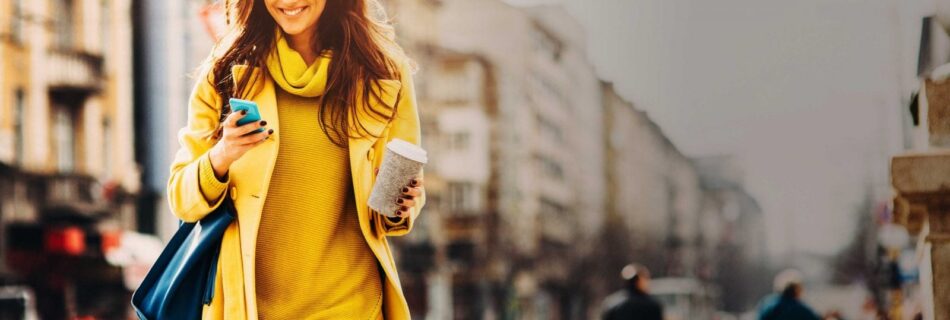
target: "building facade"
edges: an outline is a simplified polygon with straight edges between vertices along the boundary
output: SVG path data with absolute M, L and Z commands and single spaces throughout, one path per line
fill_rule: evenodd
M 223 14 L 221 3 L 208 0 L 187 0 L 183 1 L 136 1 L 131 9 L 136 18 L 133 22 L 135 33 L 134 39 L 135 109 L 135 158 L 143 164 L 141 196 L 137 208 L 141 217 L 141 230 L 167 240 L 177 228 L 178 221 L 168 208 L 165 189 L 168 179 L 170 165 L 178 146 L 178 131 L 186 126 L 189 97 L 196 80 L 196 70 L 205 61 L 216 41 L 210 31 L 217 27 L 215 19 Z
M 593 288 L 591 295 L 600 298 L 621 287 L 617 271 L 628 263 L 635 262 L 647 266 L 655 278 L 679 278 L 694 281 L 710 291 L 705 293 L 716 309 L 740 313 L 752 308 L 757 298 L 768 292 L 768 266 L 765 251 L 764 222 L 761 209 L 753 197 L 743 188 L 741 171 L 733 159 L 725 156 L 690 158 L 681 153 L 646 114 L 618 94 L 610 83 L 602 82 L 604 121 L 603 140 L 606 146 L 606 222 L 601 230 L 602 237 L 599 269 L 589 282 Z
M 754 309 L 760 298 L 771 291 L 770 267 L 766 247 L 765 223 L 762 209 L 753 196 L 745 189 L 742 172 L 734 158 L 727 156 L 707 156 L 691 160 L 699 174 L 703 191 L 698 219 L 699 227 L 696 233 L 696 245 L 697 273 L 699 277 L 714 283 L 720 291 L 721 310 L 736 313 Z
M 0 95 L 0 226 L 3 230 L 0 251 L 5 263 L 0 268 L 2 283 L 20 283 L 30 288 L 36 297 L 36 305 L 42 318 L 69 318 L 86 315 L 105 317 L 125 316 L 127 303 L 103 306 L 102 301 L 126 301 L 129 290 L 123 286 L 120 269 L 105 262 L 104 254 L 116 246 L 115 239 L 121 231 L 136 230 L 138 223 L 134 205 L 139 186 L 139 168 L 133 157 L 133 130 L 132 31 L 129 0 L 71 0 L 35 1 L 13 0 L 0 3 Z
M 489 190 L 491 245 L 487 262 L 492 276 L 485 291 L 491 293 L 493 301 L 486 305 L 491 314 L 508 317 L 555 319 L 583 317 L 590 302 L 583 298 L 586 285 L 577 274 L 587 265 L 583 263 L 593 250 L 596 231 L 603 222 L 604 206 L 603 144 L 599 142 L 603 118 L 598 83 L 585 54 L 586 46 L 583 29 L 561 9 L 556 7 L 516 8 L 500 1 L 443 1 L 440 17 L 441 45 L 451 50 L 476 55 L 490 68 L 493 99 L 489 128 L 491 132 Z

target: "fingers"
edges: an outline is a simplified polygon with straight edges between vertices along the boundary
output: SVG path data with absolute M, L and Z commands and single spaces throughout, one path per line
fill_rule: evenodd
M 407 206 L 401 206 L 399 210 L 398 208 L 395 213 L 396 216 L 401 217 L 408 217 L 409 215 L 409 207 Z
M 411 207 L 415 206 L 415 203 L 414 198 L 410 197 L 406 197 L 398 199 L 397 200 L 397 204 L 401 205 L 402 206 Z
M 264 131 L 257 133 L 252 133 L 248 134 L 235 138 L 234 142 L 238 145 L 245 145 L 258 143 L 263 141 L 269 137 L 273 133 L 273 129 L 269 129 L 271 130 Z
M 267 122 L 263 120 L 255 122 L 244 124 L 234 129 L 235 135 L 239 136 L 243 136 L 251 133 L 266 126 Z
M 226 118 L 224 123 L 226 128 L 227 127 L 229 128 L 233 128 L 237 127 L 237 122 L 241 119 L 246 115 L 246 111 L 243 110 L 239 112 L 233 112 Z
M 421 195 L 422 191 L 422 187 L 407 187 L 402 188 L 403 196 L 395 202 L 401 207 L 395 213 L 396 216 L 403 217 L 408 217 L 409 213 L 408 210 L 416 205 L 415 198 Z
M 422 192 L 421 187 L 407 187 L 409 186 L 402 188 L 402 192 L 405 196 L 406 195 L 413 197 L 417 197 L 420 196 Z

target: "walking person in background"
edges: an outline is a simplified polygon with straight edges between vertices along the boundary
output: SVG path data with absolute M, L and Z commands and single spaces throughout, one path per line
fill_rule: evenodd
M 621 276 L 625 284 L 625 288 L 607 297 L 604 302 L 602 317 L 603 320 L 662 320 L 663 316 L 662 305 L 649 295 L 650 283 L 650 274 L 647 268 L 641 265 L 635 264 L 631 264 L 624 267 L 621 272 Z
M 396 212 L 382 214 L 370 210 L 367 203 L 387 142 L 397 138 L 419 146 L 420 130 L 409 60 L 394 40 L 395 34 L 378 0 L 225 0 L 230 34 L 218 45 L 201 72 L 189 104 L 187 126 L 178 134 L 181 146 L 173 162 L 167 190 L 171 209 L 182 221 L 197 222 L 228 198 L 232 199 L 238 218 L 223 234 L 212 302 L 203 309 L 203 319 L 411 319 L 386 237 L 408 234 L 425 200 L 422 177 L 405 182 Z M 249 100 L 257 104 L 261 120 L 237 125 L 249 111 L 231 112 L 230 98 Z
M 800 300 L 803 294 L 802 277 L 801 273 L 796 270 L 790 269 L 781 272 L 775 277 L 774 286 L 776 292 L 764 298 L 760 305 L 758 317 L 759 320 L 821 320 L 818 314 Z

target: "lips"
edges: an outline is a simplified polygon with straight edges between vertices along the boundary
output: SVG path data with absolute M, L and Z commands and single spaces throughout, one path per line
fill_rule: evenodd
M 304 7 L 290 8 L 283 8 L 279 9 L 283 14 L 292 17 L 297 16 L 301 13 L 307 8 L 309 7 L 305 6 L 302 6 Z

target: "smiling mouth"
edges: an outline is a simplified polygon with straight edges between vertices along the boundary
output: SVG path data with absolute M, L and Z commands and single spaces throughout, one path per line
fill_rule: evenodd
M 291 17 L 299 15 L 302 12 L 308 7 L 305 6 L 303 7 L 296 8 L 290 9 L 279 9 L 282 13 L 286 15 Z

